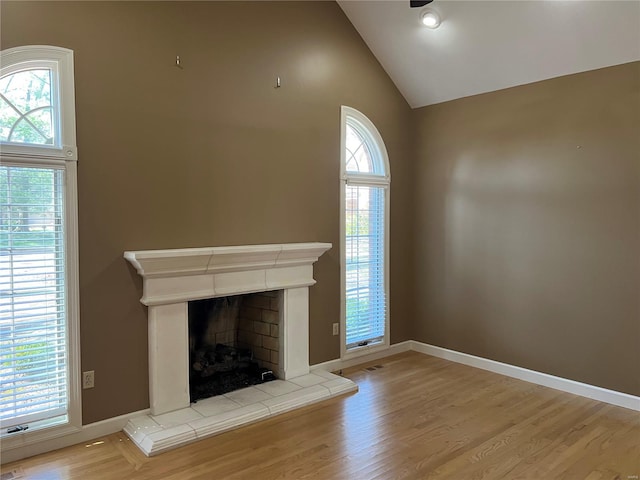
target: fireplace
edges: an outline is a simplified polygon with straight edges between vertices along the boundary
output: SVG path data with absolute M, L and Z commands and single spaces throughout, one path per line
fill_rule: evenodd
M 282 290 L 190 301 L 188 305 L 189 347 L 189 376 L 190 398 L 191 403 L 216 395 L 223 395 L 238 389 L 270 381 L 279 377 L 280 353 L 280 309 Z
M 350 380 L 320 370 L 309 373 L 309 287 L 316 283 L 313 277 L 313 263 L 332 246 L 327 243 L 298 243 L 290 244 L 235 246 L 124 252 L 125 257 L 143 278 L 143 295 L 140 301 L 148 307 L 149 375 L 150 415 L 130 420 L 124 430 L 146 454 L 150 455 L 251 422 L 337 395 L 358 390 Z M 204 406 L 190 404 L 190 350 L 189 317 L 190 302 L 202 301 L 215 303 L 218 298 L 259 293 L 277 302 L 277 325 L 260 320 L 258 328 L 266 332 L 265 324 L 269 324 L 269 334 L 277 332 L 278 348 L 269 348 L 269 362 L 261 367 L 272 371 L 279 380 L 201 401 Z M 259 354 L 266 363 L 266 353 L 263 349 Z M 238 331 L 236 341 L 246 336 Z M 273 347 L 274 339 L 265 341 Z M 207 368 L 206 361 L 197 368 Z

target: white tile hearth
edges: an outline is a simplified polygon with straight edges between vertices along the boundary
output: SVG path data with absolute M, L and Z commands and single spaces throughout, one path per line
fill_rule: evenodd
M 316 371 L 315 374 L 310 374 L 297 377 L 291 380 L 290 382 L 302 387 L 306 387 L 318 384 L 318 383 L 322 383 L 328 381 L 325 377 L 318 375 Z
M 212 397 L 202 400 L 200 400 L 196 403 L 191 405 L 191 408 L 205 417 L 212 416 L 232 410 L 238 409 L 239 403 L 223 395 L 221 396 Z
M 154 416 L 153 419 L 159 425 L 164 428 L 170 428 L 188 423 L 189 421 L 201 418 L 202 415 L 192 408 L 184 408 L 176 411 Z
M 198 439 L 204 438 L 236 428 L 239 426 L 251 423 L 268 417 L 270 414 L 268 407 L 259 402 L 254 404 L 246 406 L 214 416 L 203 418 L 189 423 L 189 425 L 195 432 Z
M 152 434 L 164 429 L 150 417 L 145 415 L 131 419 L 128 424 L 129 431 L 128 433 L 134 442 L 139 445 L 145 438 Z
M 254 387 L 272 396 L 284 395 L 300 389 L 301 387 L 294 383 L 286 381 L 280 380 L 276 380 L 259 385 L 257 385 Z
M 342 381 L 345 379 L 342 377 L 338 377 L 337 379 L 331 380 L 321 384 L 324 387 L 329 389 L 332 395 L 340 395 L 349 391 L 350 391 L 349 386 L 346 382 Z
M 312 373 L 297 377 L 293 381 L 277 380 L 256 386 L 235 391 L 225 395 L 202 400 L 186 408 L 155 416 L 145 415 L 131 419 L 123 430 L 148 457 L 162 452 L 266 418 L 343 394 L 357 391 L 357 385 L 349 379 L 320 370 L 316 370 Z
M 331 391 L 327 394 L 327 388 L 322 385 L 316 385 L 307 387 L 282 395 L 272 398 L 263 402 L 269 409 L 272 414 L 277 414 L 282 413 L 305 406 L 316 401 L 332 396 Z
M 327 379 L 328 380 L 332 380 L 334 379 L 338 376 L 330 372 L 323 370 L 319 369 L 313 371 L 313 375 L 319 376 Z M 296 378 L 297 382 L 299 378 Z
M 225 395 L 228 398 L 232 400 L 241 406 L 245 406 L 257 403 L 267 399 L 271 398 L 271 396 L 265 392 L 256 388 L 255 386 L 250 387 L 234 391 Z

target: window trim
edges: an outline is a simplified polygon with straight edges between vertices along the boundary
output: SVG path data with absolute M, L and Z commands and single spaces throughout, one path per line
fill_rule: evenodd
M 65 48 L 59 47 L 37 45 L 11 48 L 0 52 L 0 76 L 40 67 L 53 70 L 55 79 L 52 86 L 54 103 L 59 104 L 56 118 L 59 128 L 56 134 L 56 145 L 43 145 L 25 144 L 17 142 L 0 142 L 1 154 L 5 156 L 48 158 L 63 160 L 77 160 L 75 113 L 74 74 L 73 51 Z
M 385 350 L 390 347 L 390 307 L 389 284 L 389 256 L 390 234 L 390 186 L 391 178 L 389 162 L 386 146 L 377 128 L 364 114 L 354 108 L 341 105 L 340 134 L 340 278 L 341 297 L 340 312 L 340 358 L 344 360 Z M 383 342 L 347 349 L 346 344 L 346 219 L 345 206 L 347 185 L 355 185 L 383 187 L 385 192 L 384 229 L 384 287 L 386 300 L 385 327 Z M 384 174 L 365 174 L 346 171 L 346 127 L 348 120 L 359 123 L 365 134 L 365 140 L 376 147 L 380 157 L 374 160 L 382 163 Z
M 3 165 L 11 166 L 62 167 L 64 171 L 65 192 L 64 201 L 64 220 L 66 224 L 65 249 L 65 269 L 67 324 L 68 409 L 66 422 L 53 419 L 34 422 L 30 429 L 19 433 L 8 434 L 2 433 L 2 451 L 7 451 L 81 431 L 82 427 L 82 402 L 80 376 L 81 363 L 80 348 L 79 303 L 79 270 L 77 178 L 77 151 L 76 144 L 73 51 L 59 47 L 38 45 L 12 48 L 0 52 L 0 76 L 40 65 L 57 64 L 58 104 L 60 127 L 59 135 L 60 146 L 42 146 L 27 144 L 0 142 L 0 160 Z

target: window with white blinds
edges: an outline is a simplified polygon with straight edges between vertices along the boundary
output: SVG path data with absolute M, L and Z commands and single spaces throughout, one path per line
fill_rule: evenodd
M 67 392 L 66 315 L 65 302 L 65 260 L 63 210 L 63 173 L 61 169 L 9 166 L 0 166 L 0 217 L 2 221 L 0 237 L 0 422 L 4 428 L 66 414 Z
M 346 268 L 346 288 L 345 292 L 346 312 L 346 349 L 373 343 L 384 341 L 386 316 L 385 273 L 385 224 L 385 187 L 353 185 L 346 184 L 346 236 L 345 240 Z
M 388 254 L 388 195 L 390 180 L 387 156 L 383 141 L 374 125 L 361 113 L 349 107 L 342 107 L 342 167 L 343 195 L 342 230 L 343 244 L 342 267 L 343 354 L 373 346 L 388 345 Z
M 80 413 L 78 325 L 76 152 L 75 141 L 75 112 L 72 51 L 64 48 L 44 46 L 26 46 L 0 51 L 0 422 L 3 447 L 12 448 L 20 443 L 19 434 L 27 435 L 42 428 L 76 428 L 81 424 Z

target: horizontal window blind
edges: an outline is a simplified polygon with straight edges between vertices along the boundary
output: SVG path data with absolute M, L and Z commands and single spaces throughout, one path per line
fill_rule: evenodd
M 383 341 L 385 333 L 386 305 L 385 290 L 385 186 L 367 186 L 347 184 L 345 209 L 346 237 L 346 290 L 345 294 L 346 320 L 346 345 L 347 349 Z
M 64 170 L 56 168 L 0 166 L 0 422 L 3 428 L 66 414 L 68 401 L 67 381 L 66 326 L 64 256 L 63 205 Z

